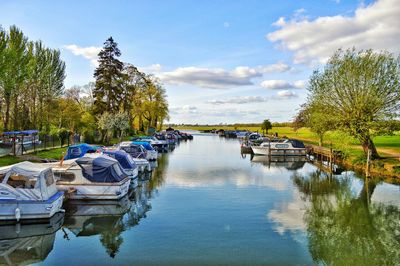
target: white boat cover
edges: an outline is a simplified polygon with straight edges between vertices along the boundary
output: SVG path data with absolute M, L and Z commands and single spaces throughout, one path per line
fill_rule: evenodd
M 5 197 L 0 197 L 0 199 L 8 199 L 29 200 L 46 200 L 53 196 L 57 191 L 55 184 L 54 177 L 51 168 L 42 164 L 37 164 L 26 161 L 8 166 L 0 167 L 0 175 L 5 175 L 0 185 L 0 190 L 6 190 L 10 192 L 9 196 Z M 30 181 L 34 181 L 34 187 L 14 187 L 8 184 L 8 180 L 12 174 L 22 176 Z

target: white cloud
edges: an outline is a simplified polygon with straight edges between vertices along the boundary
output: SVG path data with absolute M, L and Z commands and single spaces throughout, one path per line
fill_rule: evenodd
M 265 102 L 267 101 L 267 97 L 255 96 L 244 96 L 242 97 L 236 97 L 232 98 L 222 99 L 211 100 L 207 101 L 207 103 L 215 105 L 230 104 L 238 104 L 257 103 Z
M 182 106 L 176 107 L 172 107 L 170 108 L 170 112 L 173 114 L 194 114 L 198 113 L 198 108 L 195 106 L 188 105 L 184 105 Z
M 367 6 L 362 5 L 357 8 L 353 16 L 345 16 L 341 15 L 321 17 L 311 20 L 307 17 L 299 16 L 297 12 L 291 20 L 286 20 L 282 18 L 272 24 L 281 28 L 268 34 L 267 37 L 270 41 L 279 43 L 279 46 L 290 51 L 294 52 L 294 62 L 310 64 L 315 63 L 323 63 L 339 48 L 345 49 L 355 47 L 358 49 L 366 49 L 387 50 L 395 53 L 400 51 L 400 21 L 399 17 L 400 11 L 400 6 L 398 0 L 379 0 Z
M 98 56 L 99 51 L 100 53 L 101 47 L 90 46 L 88 47 L 80 47 L 74 44 L 70 44 L 72 45 L 66 45 L 63 47 L 70 51 L 75 55 L 85 57 L 83 58 L 89 59 L 91 63 L 93 66 L 97 66 L 98 64 L 97 60 Z
M 266 80 L 260 83 L 261 86 L 267 89 L 281 89 L 279 90 L 286 89 L 301 89 L 305 88 L 306 84 L 306 81 L 302 80 L 299 80 L 294 82 L 290 82 L 283 80 Z
M 289 90 L 282 90 L 277 92 L 277 96 L 280 98 L 296 98 L 297 96 L 298 95 L 294 92 Z
M 289 66 L 281 62 L 277 62 L 279 63 L 267 66 L 250 67 L 246 66 L 239 66 L 232 70 L 227 70 L 220 68 L 203 68 L 191 66 L 189 67 L 181 67 L 169 72 L 160 73 L 158 76 L 163 82 L 179 85 L 186 84 L 196 85 L 200 87 L 214 89 L 223 89 L 235 87 L 253 85 L 252 78 L 261 77 L 264 73 L 280 72 L 284 72 L 291 69 Z
M 302 89 L 306 88 L 307 84 L 308 84 L 306 80 L 297 80 L 299 81 L 295 81 L 293 84 L 294 89 L 295 88 Z

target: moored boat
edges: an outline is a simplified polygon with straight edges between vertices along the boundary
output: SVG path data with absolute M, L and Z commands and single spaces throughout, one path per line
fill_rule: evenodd
M 146 150 L 146 159 L 149 160 L 156 160 L 158 156 L 158 152 L 154 149 L 150 143 L 146 141 L 133 141 L 132 143 L 134 144 L 143 146 Z
M 137 166 L 139 172 L 151 171 L 151 167 L 149 161 L 146 160 L 147 154 L 147 152 L 144 147 L 140 145 L 134 144 L 130 141 L 126 141 L 118 144 L 116 149 L 119 150 L 124 151 L 129 154 L 130 154 L 133 160 Z
M 126 195 L 129 189 L 130 179 L 117 161 L 109 156 L 98 154 L 90 155 L 88 154 L 83 157 L 76 159 L 68 160 L 61 162 L 51 163 L 54 174 L 57 180 L 57 188 L 62 191 L 69 191 L 73 190 L 74 192 L 69 194 L 69 199 L 96 200 L 114 200 L 119 199 Z
M 104 150 L 103 153 L 117 160 L 126 173 L 128 174 L 131 179 L 136 179 L 138 175 L 138 168 L 132 157 L 129 154 L 124 151 L 118 150 Z
M 260 146 L 251 146 L 252 149 L 254 154 L 259 155 L 273 155 L 296 156 L 305 156 L 306 154 L 306 149 L 303 143 L 303 142 L 297 140 L 291 139 L 281 139 L 283 140 L 275 141 L 270 141 L 261 143 Z
M 14 221 L 33 219 L 48 219 L 58 212 L 64 211 L 61 209 L 64 196 L 64 193 L 57 190 L 53 173 L 50 167 L 25 161 L 12 165 L 0 168 L 0 220 L 16 220 Z

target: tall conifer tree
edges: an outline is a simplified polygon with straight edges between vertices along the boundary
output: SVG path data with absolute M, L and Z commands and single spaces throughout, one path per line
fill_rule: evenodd
M 119 105 L 122 99 L 123 93 L 123 86 L 122 82 L 124 74 L 123 73 L 123 63 L 117 58 L 122 54 L 111 36 L 106 41 L 102 49 L 99 54 L 99 65 L 95 71 L 94 76 L 96 80 L 93 92 L 94 98 L 94 113 L 98 115 L 104 112 L 117 113 L 119 110 Z

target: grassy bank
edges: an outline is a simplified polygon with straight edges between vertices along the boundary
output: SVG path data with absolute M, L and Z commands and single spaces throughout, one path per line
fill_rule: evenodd
M 400 133 L 392 135 L 378 136 L 373 139 L 378 151 L 382 158 L 378 160 L 374 161 L 371 171 L 377 175 L 400 176 Z M 329 148 L 332 144 L 332 148 L 344 152 L 345 156 L 345 162 L 347 166 L 362 169 L 365 164 L 365 157 L 359 141 L 343 133 L 334 131 L 336 132 L 328 132 L 324 139 L 324 146 Z M 318 145 L 318 138 L 316 134 L 312 132 L 307 128 L 302 128 L 296 131 L 295 131 L 290 127 L 274 127 L 268 132 L 271 134 L 278 133 L 278 137 L 285 137 L 299 139 L 308 144 Z M 213 129 L 236 130 L 246 130 L 262 132 L 261 127 L 244 127 L 222 126 L 192 126 L 190 127 L 179 127 L 178 130 L 209 130 Z

